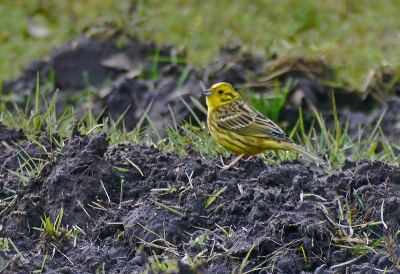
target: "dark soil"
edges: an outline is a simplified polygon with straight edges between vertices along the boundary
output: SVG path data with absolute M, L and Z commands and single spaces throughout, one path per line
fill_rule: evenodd
M 55 159 L 50 159 L 38 145 L 25 141 L 19 144 L 33 158 L 47 159 L 49 164 L 25 185 L 6 169 L 17 169 L 21 150 L 16 147 L 12 156 L 2 163 L 1 200 L 11 196 L 7 189 L 15 189 L 17 197 L 15 203 L 2 210 L 0 236 L 11 238 L 21 253 L 23 260 L 10 246 L 10 251 L 1 251 L 5 271 L 27 273 L 39 269 L 48 251 L 44 270 L 48 272 L 60 270 L 70 273 L 93 273 L 104 264 L 107 273 L 139 273 L 157 255 L 161 260 L 162 254 L 180 260 L 188 253 L 193 260 L 197 255 L 203 263 L 203 273 L 231 273 L 233 268 L 239 267 L 246 255 L 252 249 L 244 273 L 263 263 L 262 273 L 299 273 L 303 271 L 322 273 L 364 273 L 368 270 L 389 268 L 386 273 L 395 273 L 392 261 L 400 256 L 395 234 L 400 224 L 400 169 L 377 161 L 359 161 L 352 169 L 319 179 L 317 173 L 300 162 L 285 162 L 277 166 L 267 165 L 259 158 L 251 162 L 240 162 L 237 170 L 221 172 L 216 168 L 219 158 L 208 159 L 204 162 L 191 156 L 181 157 L 174 153 L 162 152 L 155 148 L 124 143 L 109 147 L 105 133 L 92 136 L 77 136 L 63 147 Z M 69 229 L 80 227 L 75 247 L 71 237 L 46 249 L 48 239 L 32 227 L 40 227 L 44 214 L 54 221 L 62 208 L 64 212 L 62 222 Z M 367 239 L 375 243 L 381 236 L 388 248 L 377 248 L 377 253 L 355 256 L 356 247 L 367 246 Z M 347 215 L 346 202 L 352 213 L 352 234 L 346 217 L 341 219 L 340 204 Z M 213 193 L 227 187 L 208 208 L 204 207 Z M 387 229 L 381 225 L 364 226 L 373 222 L 381 221 L 381 204 Z M 39 141 L 51 152 L 48 135 L 42 135 Z M 178 211 L 179 215 L 159 206 L 155 201 Z M 136 164 L 140 171 L 128 163 L 127 159 Z M 127 168 L 126 172 L 118 172 L 117 168 Z M 307 258 L 307 266 L 302 251 L 303 249 Z M 349 242 L 353 242 L 354 248 L 350 248 Z
M 0 272 L 5 273 L 29 273 L 42 268 L 43 260 L 45 273 L 109 273 L 152 273 L 157 271 L 156 261 L 176 263 L 180 273 L 231 273 L 246 261 L 242 272 L 267 273 L 384 273 L 399 273 L 397 266 L 400 255 L 397 232 L 400 225 L 400 168 L 377 161 L 362 160 L 354 163 L 346 161 L 343 171 L 326 172 L 313 165 L 308 167 L 301 161 L 285 161 L 275 166 L 268 165 L 260 157 L 248 162 L 240 161 L 237 169 L 222 172 L 216 167 L 220 162 L 219 157 L 202 159 L 194 155 L 181 156 L 152 147 L 127 143 L 110 146 L 106 134 L 77 135 L 71 140 L 64 139 L 65 144 L 59 151 L 51 137 L 59 141 L 60 136 L 46 133 L 36 139 L 45 148 L 25 139 L 22 133 L 0 126 L 0 139 L 9 145 L 0 145 L 0 238 L 10 238 L 18 251 L 11 245 L 0 250 Z M 94 100 L 99 111 L 106 105 L 111 116 L 118 117 L 130 103 L 128 127 L 135 125 L 150 102 L 154 99 L 150 117 L 161 126 L 160 113 L 168 124 L 170 120 L 168 104 L 174 107 L 176 117 L 189 119 L 188 111 L 179 97 L 191 104 L 190 96 L 199 97 L 199 79 L 206 84 L 225 81 L 262 92 L 270 91 L 272 83 L 262 78 L 274 71 L 285 71 L 275 76 L 283 84 L 289 76 L 294 78 L 281 122 L 289 127 L 297 122 L 299 105 L 311 114 L 314 107 L 330 111 L 333 89 L 342 119 L 351 118 L 349 128 L 355 134 L 360 122 L 368 133 L 387 105 L 388 109 L 381 127 L 388 139 L 397 142 L 399 100 L 395 83 L 388 98 L 381 102 L 375 96 L 390 79 L 378 78 L 372 81 L 367 91 L 370 95 L 365 98 L 343 88 L 333 88 L 323 83 L 334 79 L 334 72 L 321 61 L 310 62 L 300 59 L 284 62 L 254 58 L 233 47 L 223 49 L 218 60 L 206 70 L 191 68 L 184 82 L 178 82 L 185 67 L 166 62 L 158 64 L 158 76 L 152 79 L 132 76 L 138 68 L 143 68 L 143 74 L 150 74 L 154 63 L 144 57 L 159 51 L 155 45 L 132 40 L 121 48 L 115 47 L 115 40 L 82 40 L 59 47 L 49 59 L 34 62 L 27 66 L 19 79 L 6 82 L 2 91 L 26 95 L 34 91 L 37 69 L 41 68 L 44 83 L 51 70 L 55 71 L 55 86 L 61 89 L 60 105 L 80 103 L 69 101 L 68 96 L 81 91 L 86 85 L 80 76 L 83 70 L 88 71 L 90 83 L 100 89 Z M 9 170 L 18 171 L 28 154 L 38 166 L 41 162 L 41 170 L 26 182 Z M 61 232 L 55 237 L 33 228 L 42 226 L 42 219 L 46 216 L 53 222 L 63 209 Z M 115 56 L 121 52 L 129 56 L 127 65 Z M 169 56 L 170 48 L 161 48 L 160 55 Z M 190 269 L 190 261 L 196 262 L 197 267 Z M 104 84 L 104 78 L 112 79 L 109 85 Z M 76 231 L 75 239 L 67 231 Z

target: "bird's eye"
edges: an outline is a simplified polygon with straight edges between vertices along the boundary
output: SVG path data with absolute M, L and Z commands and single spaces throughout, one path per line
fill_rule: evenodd
M 219 94 L 223 94 L 223 90 L 219 90 L 218 92 Z

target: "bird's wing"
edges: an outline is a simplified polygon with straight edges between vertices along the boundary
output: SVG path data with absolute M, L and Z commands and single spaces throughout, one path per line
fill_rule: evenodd
M 256 137 L 267 138 L 271 138 L 289 142 L 292 142 L 278 126 L 251 106 L 241 101 L 237 101 L 226 107 L 223 112 L 218 113 L 217 118 L 217 126 L 223 129 L 236 131 L 242 135 Z

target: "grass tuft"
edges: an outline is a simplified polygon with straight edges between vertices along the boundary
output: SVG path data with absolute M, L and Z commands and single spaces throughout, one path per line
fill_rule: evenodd
M 83 118 L 78 122 L 79 130 L 83 133 L 89 134 L 93 132 L 106 132 L 110 140 L 111 145 L 126 141 L 138 144 L 154 145 L 162 151 L 176 152 L 181 155 L 193 152 L 204 161 L 206 156 L 229 155 L 230 152 L 218 145 L 211 136 L 205 122 L 198 117 L 195 110 L 181 97 L 182 103 L 186 106 L 191 115 L 190 121 L 177 121 L 173 115 L 174 125 L 165 124 L 165 136 L 158 130 L 148 114 L 153 104 L 148 106 L 139 122 L 131 131 L 125 127 L 124 118 L 128 110 L 127 108 L 115 122 L 111 117 L 105 117 L 100 125 L 99 121 L 105 110 L 105 108 L 97 118 L 92 115 L 91 92 L 87 92 L 87 104 L 89 108 Z M 346 159 L 353 161 L 364 158 L 374 160 L 379 160 L 394 164 L 399 158 L 398 153 L 400 148 L 386 139 L 380 126 L 387 110 L 383 111 L 370 134 L 364 137 L 362 127 L 356 136 L 350 136 L 348 122 L 343 125 L 338 116 L 334 95 L 332 95 L 334 128 L 327 128 L 324 117 L 315 109 L 316 122 L 310 129 L 306 130 L 301 109 L 299 111 L 299 120 L 289 135 L 308 150 L 330 162 L 332 169 L 325 172 L 330 173 L 341 167 Z M 46 132 L 59 134 L 59 139 L 51 138 L 58 147 L 64 146 L 64 139 L 68 138 L 76 120 L 76 115 L 72 107 L 67 107 L 57 118 L 56 104 L 59 92 L 55 91 L 50 102 L 46 102 L 41 95 L 41 89 L 37 84 L 34 106 L 34 111 L 30 112 L 30 104 L 28 99 L 24 112 L 15 101 L 1 101 L 0 106 L 0 122 L 7 126 L 17 129 L 22 129 L 28 139 L 42 147 L 45 153 L 49 154 L 45 149 L 36 139 L 37 135 Z M 258 97 L 252 92 L 249 97 L 260 110 L 269 109 L 268 117 L 277 117 L 283 106 L 292 81 L 290 78 L 283 86 L 276 85 L 271 95 Z M 24 162 L 20 164 L 19 171 L 9 171 L 19 177 L 25 184 L 40 171 L 45 162 L 39 159 L 33 159 L 26 153 L 20 157 Z M 195 106 L 202 112 L 207 113 L 206 109 L 196 98 L 190 98 Z M 277 164 L 276 157 L 267 151 L 265 161 L 272 164 Z M 280 152 L 287 159 L 292 160 L 297 158 L 298 154 L 294 152 Z M 148 127 L 142 126 L 145 122 L 149 123 Z M 122 130 L 117 126 L 122 124 Z M 377 151 L 378 146 L 383 149 Z M 14 111 L 9 110 L 10 105 Z

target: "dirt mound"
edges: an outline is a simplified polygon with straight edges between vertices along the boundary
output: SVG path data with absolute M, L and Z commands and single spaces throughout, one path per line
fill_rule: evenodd
M 76 136 L 61 149 L 61 153 L 56 153 L 47 134 L 39 137 L 46 150 L 29 141 L 23 141 L 10 158 L 2 164 L 2 176 L 0 180 L 0 196 L 2 200 L 13 195 L 9 190 L 15 190 L 15 202 L 1 208 L 0 238 L 10 238 L 22 254 L 18 255 L 10 245 L 10 251 L 0 251 L 6 272 L 28 272 L 40 269 L 46 253 L 45 271 L 66 271 L 74 273 L 94 273 L 99 269 L 111 273 L 139 273 L 157 260 L 168 257 L 187 262 L 196 258 L 204 263 L 195 270 L 186 270 L 186 265 L 180 265 L 181 273 L 231 273 L 233 268 L 239 268 L 246 256 L 250 254 L 243 272 L 257 268 L 256 273 L 299 273 L 305 270 L 310 273 L 363 273 L 392 267 L 400 254 L 396 236 L 400 222 L 400 168 L 379 162 L 359 161 L 349 170 L 322 177 L 317 167 L 306 167 L 300 162 L 285 162 L 277 166 L 267 165 L 260 157 L 251 162 L 240 162 L 237 170 L 221 172 L 216 166 L 219 162 L 219 158 L 208 158 L 204 161 L 190 156 L 180 157 L 174 153 L 162 152 L 155 148 L 124 143 L 109 147 L 106 134 L 95 134 L 91 136 Z M 63 228 L 76 231 L 75 239 L 71 237 L 50 249 L 43 249 L 45 239 L 35 227 L 40 227 L 44 213 L 53 221 L 63 208 Z M 18 159 L 27 154 L 34 159 L 40 158 L 49 162 L 27 184 L 6 169 L 18 169 Z M 397 273 L 388 268 L 385 273 Z M 379 240 L 387 246 L 375 244 Z
M 216 57 L 215 62 L 204 68 L 194 68 L 186 65 L 183 54 L 168 46 L 157 46 L 153 43 L 130 38 L 122 35 L 104 39 L 99 38 L 91 39 L 81 37 L 57 47 L 48 58 L 33 61 L 27 65 L 18 79 L 5 81 L 2 89 L 4 94 L 13 93 L 32 98 L 36 88 L 37 72 L 40 71 L 40 81 L 42 87 L 54 87 L 46 90 L 42 88 L 42 96 L 50 100 L 56 88 L 61 89 L 57 104 L 57 110 L 61 112 L 67 106 L 73 106 L 79 117 L 83 117 L 89 106 L 94 116 L 110 117 L 117 121 L 127 109 L 124 120 L 126 128 L 130 129 L 138 123 L 151 103 L 152 107 L 148 114 L 154 123 L 161 136 L 165 136 L 164 123 L 172 124 L 174 120 L 194 120 L 182 99 L 193 108 L 201 120 L 206 116 L 193 104 L 191 97 L 197 99 L 204 104 L 205 100 L 201 94 L 200 80 L 208 87 L 217 82 L 225 81 L 231 83 L 236 87 L 262 94 L 274 92 L 277 85 L 282 87 L 289 83 L 289 93 L 277 122 L 285 129 L 292 129 L 298 121 L 298 109 L 302 108 L 306 129 L 313 125 L 315 110 L 323 111 L 328 127 L 333 127 L 333 93 L 335 96 L 339 117 L 343 125 L 349 120 L 349 133 L 352 138 L 359 133 L 359 124 L 364 128 L 365 140 L 379 117 L 388 106 L 381 128 L 388 141 L 393 141 L 400 146 L 399 139 L 400 129 L 397 125 L 397 114 L 399 82 L 394 79 L 392 74 L 382 71 L 378 71 L 368 79 L 362 92 L 356 92 L 344 84 L 337 84 L 334 70 L 322 60 L 307 60 L 303 58 L 295 58 L 286 60 L 259 58 L 242 51 L 239 46 L 231 45 L 221 49 L 220 55 Z M 87 103 L 89 91 L 91 103 Z

